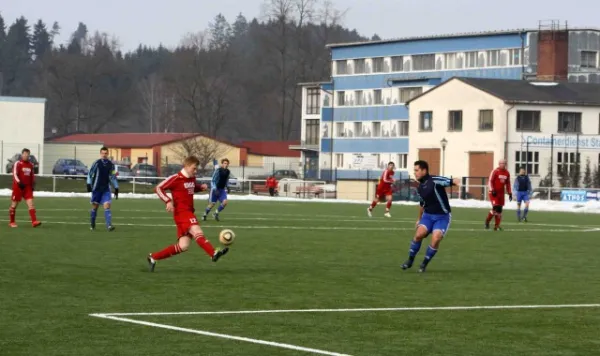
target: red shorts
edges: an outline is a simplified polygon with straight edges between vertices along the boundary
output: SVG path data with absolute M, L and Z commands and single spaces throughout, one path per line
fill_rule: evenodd
M 492 204 L 492 206 L 504 206 L 505 204 L 505 197 L 504 193 L 499 193 L 494 197 L 490 192 L 489 197 L 490 201 Z
M 182 213 L 178 213 L 174 218 L 176 224 L 177 230 L 178 238 L 189 235 L 189 232 L 192 226 L 199 225 L 197 218 L 194 213 L 188 212 L 184 212 Z
M 12 201 L 17 202 L 19 202 L 23 200 L 28 200 L 33 199 L 33 190 L 31 186 L 27 186 L 22 190 L 17 186 L 13 186 L 12 195 Z
M 387 196 L 391 196 L 392 195 L 392 191 L 391 187 L 378 187 L 376 191 L 376 197 L 380 200 L 384 200 Z

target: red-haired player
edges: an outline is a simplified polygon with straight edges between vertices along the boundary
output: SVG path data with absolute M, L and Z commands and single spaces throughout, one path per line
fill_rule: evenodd
M 489 229 L 492 218 L 495 218 L 495 222 L 494 231 L 502 230 L 501 225 L 503 207 L 505 204 L 505 188 L 511 202 L 512 200 L 512 193 L 510 181 L 510 172 L 506 169 L 507 161 L 503 159 L 499 161 L 499 166 L 491 172 L 488 183 L 489 193 L 489 198 L 492 204 L 492 210 L 489 212 L 485 222 L 485 228 Z
M 369 218 L 372 216 L 372 210 L 377 206 L 378 202 L 386 200 L 386 208 L 384 216 L 391 219 L 390 211 L 392 203 L 392 186 L 394 182 L 394 177 L 393 179 L 395 165 L 393 162 L 389 162 L 386 170 L 382 174 L 379 180 L 376 190 L 376 194 L 375 198 L 367 210 Z
M 156 192 L 159 197 L 166 205 L 166 210 L 174 215 L 174 219 L 177 227 L 177 232 L 178 242 L 158 252 L 149 254 L 147 259 L 151 273 L 153 272 L 156 264 L 156 260 L 165 259 L 183 252 L 187 251 L 192 239 L 211 257 L 213 262 L 215 262 L 228 252 L 228 247 L 215 249 L 205 237 L 195 214 L 194 203 L 194 193 L 206 190 L 206 184 L 196 185 L 196 175 L 199 162 L 197 158 L 192 156 L 185 159 L 183 163 L 183 167 L 181 171 L 162 182 L 156 188 Z M 171 192 L 172 198 L 167 195 L 166 190 Z
M 37 220 L 35 208 L 33 202 L 33 195 L 35 179 L 34 176 L 34 165 L 29 161 L 30 150 L 26 148 L 21 151 L 21 159 L 14 163 L 13 170 L 12 200 L 9 210 L 10 221 L 9 226 L 13 228 L 17 228 L 16 219 L 16 209 L 19 203 L 24 199 L 29 209 L 29 213 L 33 227 L 39 227 L 42 223 Z

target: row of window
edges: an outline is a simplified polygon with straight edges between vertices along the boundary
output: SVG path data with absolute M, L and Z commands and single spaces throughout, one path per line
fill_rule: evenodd
M 540 175 L 540 155 L 538 151 L 515 151 L 515 174 L 517 174 L 521 168 L 526 168 L 527 174 L 534 175 Z M 561 175 L 565 169 L 564 173 L 569 174 L 572 170 L 577 168 L 578 165 L 581 170 L 581 153 L 577 152 L 557 152 L 555 161 L 556 167 L 555 174 Z M 600 153 L 598 159 L 598 164 L 600 164 Z
M 384 102 L 383 89 L 367 90 L 356 90 L 351 92 L 343 91 L 338 91 L 335 93 L 336 97 L 336 106 L 363 106 L 401 104 L 405 103 L 410 100 L 423 93 L 423 87 L 401 87 L 403 88 L 392 89 L 392 98 L 387 98 Z
M 335 60 L 335 75 L 342 75 L 378 73 L 421 71 L 434 70 L 493 67 L 514 66 L 518 66 L 523 64 L 523 52 L 521 48 L 513 48 L 511 49 L 498 49 L 483 51 L 459 52 L 439 54 L 426 54 L 402 56 L 382 57 L 371 58 L 367 59 L 363 58 L 350 60 Z
M 335 155 L 335 164 L 336 168 L 345 169 L 356 169 L 356 162 L 353 160 L 344 161 L 345 154 L 341 153 Z M 397 169 L 407 169 L 408 159 L 408 154 L 404 153 L 395 155 L 396 161 L 394 162 Z M 388 162 L 381 160 L 381 154 L 371 154 L 371 157 L 376 163 L 377 168 L 383 169 L 387 166 Z M 362 162 L 364 154 L 353 154 L 351 155 L 360 157 Z M 386 156 L 390 156 L 387 153 Z
M 363 122 L 359 121 L 357 122 L 352 122 L 350 127 L 344 122 L 335 123 L 334 136 L 338 138 L 370 138 L 407 137 L 409 133 L 409 121 L 399 121 L 390 123 L 383 128 L 382 122 L 375 121 L 371 122 Z M 329 138 L 329 133 L 327 128 L 325 128 L 323 138 Z
M 517 110 L 516 130 L 522 132 L 541 132 L 541 111 L 527 110 Z M 558 112 L 558 124 L 557 133 L 581 133 L 582 112 Z M 493 110 L 479 110 L 478 131 L 493 131 Z M 463 114 L 462 110 L 448 111 L 448 131 L 462 131 L 463 125 Z M 433 111 L 421 111 L 419 118 L 419 131 L 432 131 L 433 127 Z M 599 134 L 600 132 L 600 122 L 599 124 Z

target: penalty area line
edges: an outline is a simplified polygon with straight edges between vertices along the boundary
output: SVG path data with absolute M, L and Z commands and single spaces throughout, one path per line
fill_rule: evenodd
M 106 317 L 135 316 L 167 316 L 190 315 L 230 315 L 253 314 L 301 313 L 315 313 L 370 312 L 394 312 L 417 311 L 460 311 L 483 310 L 504 310 L 527 309 L 558 309 L 581 308 L 600 308 L 600 304 L 558 304 L 554 305 L 501 305 L 479 306 L 450 306 L 428 307 L 401 307 L 379 308 L 352 308 L 330 309 L 285 309 L 263 310 L 220 311 L 201 311 L 179 312 L 150 312 L 128 313 L 112 313 L 90 314 L 90 316 Z
M 157 323 L 137 320 L 128 318 L 120 317 L 108 314 L 90 314 L 90 316 L 117 321 L 130 323 L 147 326 L 164 329 L 200 335 L 244 342 L 297 351 L 321 355 L 336 356 L 351 356 L 351 355 L 333 352 L 317 349 L 282 343 L 244 337 L 201 330 L 179 327 L 171 325 Z

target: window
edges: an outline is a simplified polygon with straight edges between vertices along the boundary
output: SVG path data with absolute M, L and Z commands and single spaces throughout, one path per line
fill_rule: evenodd
M 355 105 L 364 105 L 364 99 L 363 92 L 362 90 L 358 90 L 354 92 L 355 100 Z
M 523 64 L 522 59 L 522 49 L 518 48 L 519 49 L 510 49 L 509 52 L 509 65 L 514 66 L 522 65 Z
M 377 167 L 381 168 L 382 164 L 381 166 L 380 154 L 372 154 L 371 156 L 373 157 L 373 161 L 375 162 L 376 167 Z
M 345 131 L 344 133 L 345 126 L 343 122 L 339 122 L 341 123 L 336 123 L 336 128 L 335 133 L 336 137 L 345 137 Z
M 462 131 L 462 111 L 449 111 L 448 120 L 448 131 Z
M 491 50 L 487 51 L 487 66 L 499 66 L 500 64 L 500 50 Z
M 400 93 L 400 101 L 401 103 L 405 103 L 410 100 L 423 93 L 423 88 L 421 87 L 410 87 L 408 88 L 401 88 L 399 89 Z
M 465 55 L 465 67 L 468 68 L 476 68 L 478 65 L 478 52 L 474 51 L 476 52 L 466 52 Z
M 598 65 L 597 60 L 597 52 L 595 51 L 581 51 L 581 68 L 597 68 Z
M 335 60 L 336 68 L 336 74 L 341 75 L 343 75 L 348 74 L 348 70 L 347 61 L 345 60 L 337 60 L 336 62 Z
M 318 145 L 319 143 L 319 132 L 320 120 L 318 119 L 310 119 L 305 121 L 305 140 L 306 144 L 311 145 Z
M 307 99 L 306 114 L 319 114 L 320 110 L 320 89 L 318 88 L 311 88 L 307 89 Z
M 398 126 L 398 135 L 401 136 L 408 136 L 409 134 L 409 121 L 399 121 Z
M 563 133 L 581 133 L 581 112 L 559 112 L 558 119 L 558 132 Z
M 540 111 L 532 111 L 518 110 L 517 113 L 517 131 L 540 131 Z
M 463 66 L 459 65 L 459 61 L 457 57 L 457 53 L 448 53 L 444 55 L 445 63 L 445 69 L 459 69 Z
M 402 169 L 407 169 L 408 155 L 409 154 L 398 154 L 397 161 L 397 168 Z
M 431 111 L 428 111 L 424 112 L 420 112 L 419 126 L 419 130 L 422 131 L 432 131 L 432 113 Z
M 380 57 L 381 58 L 373 58 L 372 61 L 372 66 L 373 70 L 372 71 L 373 73 L 377 73 L 384 72 L 384 58 Z
M 366 69 L 365 63 L 365 59 L 355 59 L 354 62 L 354 74 L 360 74 L 365 73 Z
M 336 154 L 336 167 L 339 168 L 343 168 L 344 166 L 344 159 L 343 154 Z
M 404 60 L 402 56 L 395 56 L 391 58 L 392 67 L 392 71 L 396 72 L 403 71 L 403 68 Z
M 382 90 L 378 89 L 380 90 L 374 90 L 374 105 L 379 105 L 383 104 L 382 94 Z
M 435 54 L 428 54 L 426 55 L 413 55 L 412 57 L 413 69 L 415 71 L 426 70 L 434 70 L 435 68 Z
M 479 113 L 479 131 L 493 131 L 493 110 L 480 110 Z
M 382 132 L 381 127 L 381 122 L 373 122 L 372 125 L 373 130 L 372 135 L 372 137 L 381 137 Z
M 581 161 L 581 154 L 573 152 L 558 152 L 557 157 L 557 174 L 562 174 L 564 173 L 569 174 L 572 170 L 577 168 Z M 563 173 L 563 167 L 567 171 Z
M 344 91 L 340 91 L 338 92 L 337 93 L 337 105 L 340 106 L 345 106 L 345 93 Z
M 539 152 L 535 151 L 515 151 L 515 174 L 518 174 L 521 168 L 526 168 L 527 174 L 534 175 L 539 175 Z
M 354 131 L 355 137 L 361 137 L 363 136 L 362 129 L 362 122 L 355 122 L 354 125 Z

